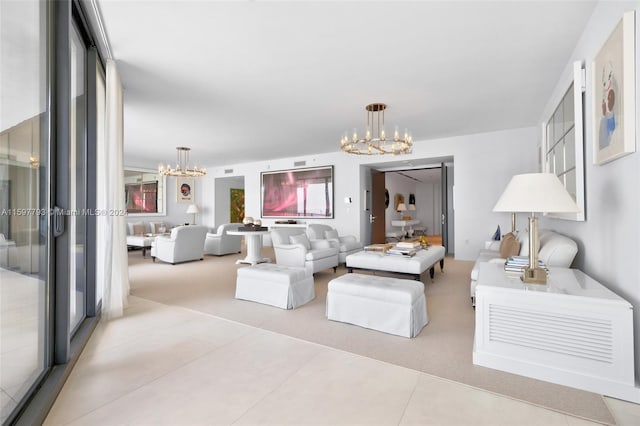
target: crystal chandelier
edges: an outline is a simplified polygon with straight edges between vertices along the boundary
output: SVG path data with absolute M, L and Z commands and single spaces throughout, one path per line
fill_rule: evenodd
M 200 177 L 206 175 L 206 168 L 198 168 L 197 166 L 191 167 L 189 165 L 189 153 L 191 149 L 188 147 L 177 147 L 177 158 L 176 167 L 172 169 L 169 163 L 165 166 L 161 164 L 158 169 L 160 174 L 164 176 L 193 177 Z
M 367 114 L 367 129 L 363 138 L 359 138 L 355 128 L 350 138 L 346 131 L 341 140 L 341 150 L 349 154 L 368 155 L 401 154 L 410 153 L 413 145 L 413 140 L 411 135 L 406 129 L 403 137 L 401 137 L 396 125 L 392 140 L 387 140 L 384 125 L 384 111 L 388 106 L 383 103 L 373 103 L 366 106 Z

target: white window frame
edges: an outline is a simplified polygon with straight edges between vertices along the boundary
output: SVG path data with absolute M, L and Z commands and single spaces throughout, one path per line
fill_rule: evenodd
M 585 71 L 580 60 L 573 63 L 573 73 L 564 86 L 566 90 L 562 91 L 554 102 L 555 106 L 547 118 L 542 124 L 542 149 L 541 153 L 543 172 L 556 174 L 573 197 L 580 210 L 578 213 L 548 213 L 544 216 L 562 219 L 578 221 L 585 221 L 584 176 L 584 139 L 583 134 L 584 112 Z M 570 100 L 573 100 L 573 127 L 564 117 L 564 109 Z M 573 155 L 565 155 L 570 153 L 573 149 Z M 570 189 L 575 188 L 575 192 Z

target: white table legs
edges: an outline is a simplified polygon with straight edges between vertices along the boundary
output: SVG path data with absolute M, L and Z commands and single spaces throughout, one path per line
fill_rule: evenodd
M 254 235 L 250 234 L 245 234 L 245 241 L 247 249 L 247 254 L 245 258 L 237 261 L 236 263 L 244 263 L 254 265 L 258 263 L 270 262 L 270 258 L 262 258 L 260 255 L 262 244 L 262 234 L 256 234 Z

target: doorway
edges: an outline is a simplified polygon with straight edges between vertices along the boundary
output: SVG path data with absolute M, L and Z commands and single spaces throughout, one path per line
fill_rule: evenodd
M 394 167 L 387 164 L 378 165 L 370 170 L 371 182 L 371 196 L 374 206 L 376 200 L 382 199 L 385 204 L 383 211 L 371 215 L 375 217 L 374 222 L 370 224 L 371 242 L 392 241 L 387 235 L 402 234 L 403 227 L 399 226 L 400 220 L 412 224 L 404 228 L 405 234 L 426 235 L 431 244 L 444 245 L 447 254 L 454 254 L 454 221 L 453 198 L 453 161 L 424 163 L 421 167 L 411 163 L 412 168 L 406 168 L 406 161 L 403 166 Z M 384 236 L 381 241 L 376 241 L 374 237 L 381 234 L 374 229 L 376 221 L 384 223 Z M 398 211 L 395 201 L 397 199 L 404 200 L 404 206 L 406 210 Z M 375 184 L 375 176 L 380 174 L 384 175 L 383 184 Z
M 213 223 L 217 227 L 225 223 L 241 223 L 245 215 L 244 194 L 245 183 L 244 182 L 244 176 L 232 176 L 234 177 L 215 178 L 215 189 L 214 212 Z

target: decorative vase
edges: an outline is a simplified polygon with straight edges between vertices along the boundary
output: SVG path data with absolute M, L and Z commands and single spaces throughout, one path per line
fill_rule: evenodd
M 242 222 L 244 225 L 248 225 L 253 224 L 254 221 L 252 217 L 245 217 Z

